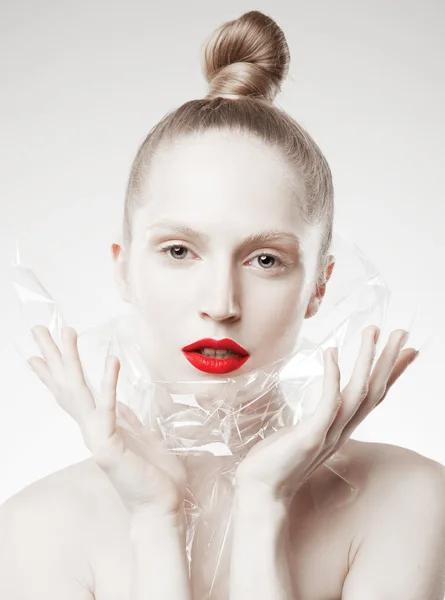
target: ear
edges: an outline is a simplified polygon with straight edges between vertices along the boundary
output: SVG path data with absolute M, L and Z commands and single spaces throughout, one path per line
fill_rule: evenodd
M 125 254 L 121 246 L 117 243 L 112 243 L 111 248 L 112 256 L 115 263 L 115 267 L 114 271 L 115 281 L 117 285 L 119 293 L 122 299 L 126 302 L 130 303 L 130 299 L 129 288 L 127 281 L 127 263 Z
M 327 266 L 323 276 L 322 280 L 317 283 L 315 290 L 312 295 L 310 299 L 306 310 L 305 319 L 314 316 L 318 311 L 326 291 L 326 286 L 332 274 L 335 264 L 335 258 L 333 255 L 329 255 L 327 261 Z

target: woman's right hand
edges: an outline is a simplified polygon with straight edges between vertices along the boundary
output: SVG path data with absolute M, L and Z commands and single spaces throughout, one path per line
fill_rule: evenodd
M 132 515 L 142 512 L 158 516 L 178 514 L 182 508 L 186 485 L 186 474 L 182 464 L 176 456 L 167 453 L 162 449 L 160 438 L 153 432 L 144 427 L 131 410 L 119 401 L 119 413 L 129 425 L 128 429 L 116 425 L 116 392 L 120 363 L 117 357 L 107 356 L 99 397 L 96 402 L 86 383 L 78 351 L 76 330 L 68 326 L 62 329 L 62 351 L 58 348 L 47 327 L 39 325 L 32 328 L 33 335 L 44 358 L 34 356 L 28 362 L 33 370 L 52 393 L 60 406 L 74 418 L 79 426 L 86 445 L 91 451 L 96 462 L 106 473 Z

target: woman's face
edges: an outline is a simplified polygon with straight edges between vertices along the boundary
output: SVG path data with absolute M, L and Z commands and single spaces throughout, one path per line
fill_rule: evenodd
M 303 224 L 298 205 L 304 201 L 302 188 L 297 181 L 291 182 L 289 167 L 278 152 L 264 145 L 261 141 L 236 133 L 215 131 L 177 141 L 155 157 L 142 192 L 143 205 L 133 215 L 132 243 L 128 255 L 116 253 L 118 267 L 117 272 L 125 300 L 131 303 L 136 317 L 138 341 L 151 376 L 156 380 L 173 381 L 213 380 L 241 375 L 284 357 L 293 351 L 308 304 L 314 292 L 314 280 L 320 237 L 319 228 Z M 225 361 L 223 369 L 221 360 L 196 358 L 196 352 L 189 354 L 183 348 L 204 338 L 233 340 L 249 353 L 247 360 Z

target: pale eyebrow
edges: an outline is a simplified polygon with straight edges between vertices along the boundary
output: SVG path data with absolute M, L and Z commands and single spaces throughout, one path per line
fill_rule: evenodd
M 302 253 L 302 246 L 301 241 L 296 235 L 291 232 L 285 231 L 281 231 L 274 229 L 267 229 L 267 230 L 251 235 L 244 239 L 241 243 L 237 245 L 237 250 L 246 246 L 279 242 L 286 242 L 296 247 L 299 253 Z M 156 228 L 165 228 L 187 237 L 193 237 L 204 243 L 209 241 L 209 235 L 198 231 L 183 224 L 172 221 L 164 220 L 156 223 L 146 228 L 146 232 Z
M 302 251 L 302 247 L 300 239 L 294 234 L 290 232 L 286 232 L 272 229 L 269 229 L 247 237 L 239 246 L 240 247 L 262 244 L 266 245 L 269 243 L 281 242 L 286 242 L 296 247 L 300 254 Z

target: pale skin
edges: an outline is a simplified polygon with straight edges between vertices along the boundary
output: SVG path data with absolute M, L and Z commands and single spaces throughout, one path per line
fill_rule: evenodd
M 293 427 L 285 428 L 256 445 L 238 467 L 234 495 L 234 537 L 231 551 L 230 600 L 328 600 L 334 598 L 353 600 L 397 598 L 444 600 L 445 575 L 441 567 L 445 554 L 445 479 L 443 466 L 411 452 L 384 445 L 364 444 L 349 439 L 355 429 L 383 399 L 414 358 L 415 349 L 403 348 L 403 330 L 393 331 L 376 362 L 376 327 L 366 327 L 350 382 L 340 390 L 340 369 L 330 348 L 324 352 L 324 389 L 315 413 Z M 59 350 L 46 327 L 36 327 L 33 332 L 43 358 L 33 357 L 31 366 L 63 409 L 75 419 L 93 458 L 26 489 L 1 506 L 0 564 L 8 565 L 0 579 L 0 598 L 62 598 L 81 600 L 162 598 L 180 600 L 196 600 L 187 577 L 184 544 L 184 525 L 181 515 L 186 476 L 178 460 L 160 452 L 157 439 L 146 431 L 148 454 L 136 453 L 127 442 L 124 431 L 116 425 L 116 388 L 120 366 L 117 358 L 109 357 L 104 370 L 103 385 L 97 405 L 85 382 L 77 348 L 77 334 L 71 327 L 63 330 L 63 347 Z M 310 502 L 309 482 L 324 480 L 329 494 L 329 472 L 321 465 L 340 448 L 348 455 L 361 492 L 356 501 L 340 509 L 317 514 Z M 235 324 L 242 340 L 254 340 L 254 326 L 242 329 L 244 306 L 249 305 L 249 297 L 233 294 L 207 296 L 199 314 L 203 321 L 229 333 Z M 264 223 L 258 198 L 253 199 L 249 228 L 255 231 L 270 220 L 270 209 L 264 196 Z M 126 295 L 143 306 L 143 294 L 134 295 L 119 263 L 119 248 L 115 248 L 118 282 Z M 301 304 L 306 318 L 314 315 L 325 291 L 322 285 Z M 245 276 L 253 286 L 272 286 L 263 274 L 249 270 Z M 274 169 L 269 159 L 260 170 L 275 190 L 274 173 L 263 169 Z M 292 278 L 275 285 L 275 293 L 292 293 Z M 227 179 L 231 165 L 222 145 L 221 171 Z M 230 229 L 222 226 L 214 238 L 226 241 Z M 224 193 L 223 214 L 230 214 L 230 194 Z M 247 144 L 238 150 L 249 156 L 256 150 Z M 284 210 L 280 222 L 273 223 L 278 227 L 290 221 Z M 128 411 L 127 420 L 135 427 L 142 427 Z M 70 482 L 70 493 L 64 493 L 58 484 Z M 196 215 L 206 210 L 197 199 Z M 244 206 L 249 207 L 249 197 L 243 189 Z M 162 207 L 168 206 L 169 196 L 163 196 Z M 171 201 L 172 214 L 181 209 Z M 159 179 L 167 177 L 159 164 Z M 326 282 L 333 268 L 330 264 L 326 273 Z M 218 196 L 211 210 L 218 211 Z M 233 177 L 239 187 L 239 173 Z M 268 254 L 262 245 L 259 254 Z M 173 159 L 167 166 L 174 169 Z

